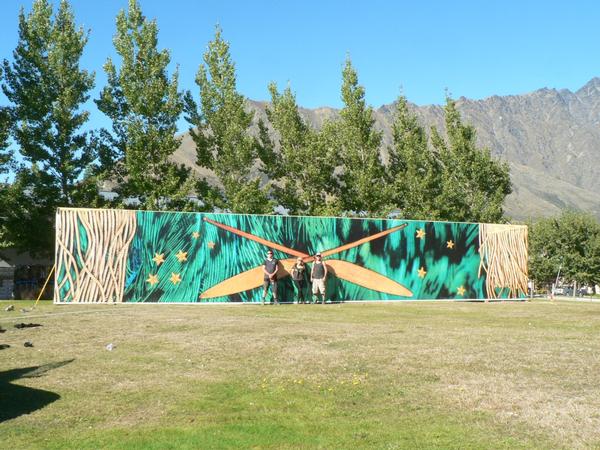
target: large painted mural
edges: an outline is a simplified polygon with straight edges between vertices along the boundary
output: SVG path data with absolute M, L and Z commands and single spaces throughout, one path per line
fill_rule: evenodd
M 472 299 L 523 298 L 527 290 L 527 230 L 526 226 L 375 219 L 249 215 L 62 208 L 57 211 L 55 303 L 102 302 L 133 302 L 156 303 L 261 302 L 263 275 L 262 266 L 266 251 L 270 248 L 280 262 L 278 290 L 281 301 L 292 301 L 295 293 L 288 273 L 297 258 L 302 258 L 310 267 L 316 253 L 321 252 L 330 274 L 327 280 L 327 301 L 412 300 L 441 299 L 463 300 Z

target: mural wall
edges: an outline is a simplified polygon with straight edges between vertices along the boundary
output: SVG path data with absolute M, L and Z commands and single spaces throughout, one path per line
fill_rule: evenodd
M 374 219 L 187 213 L 62 208 L 57 211 L 55 303 L 87 302 L 261 302 L 263 277 L 262 266 L 267 249 L 272 249 L 280 264 L 278 289 L 281 301 L 292 301 L 295 293 L 288 273 L 298 256 L 310 266 L 316 252 L 321 252 L 330 273 L 327 282 L 327 299 L 333 301 L 372 300 L 471 299 L 520 298 L 527 293 L 527 230 L 526 226 Z

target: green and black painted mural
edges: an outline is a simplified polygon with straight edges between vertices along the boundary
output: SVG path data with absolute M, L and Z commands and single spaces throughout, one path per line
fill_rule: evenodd
M 57 233 L 55 303 L 84 302 L 261 302 L 263 275 L 262 266 L 267 249 L 271 249 L 280 263 L 278 290 L 281 301 L 292 301 L 295 293 L 288 273 L 299 256 L 310 266 L 316 252 L 321 252 L 330 274 L 327 281 L 327 297 L 328 301 L 386 300 L 519 298 L 525 295 L 527 288 L 527 228 L 522 226 L 374 219 L 274 216 L 78 209 L 60 209 L 57 213 Z

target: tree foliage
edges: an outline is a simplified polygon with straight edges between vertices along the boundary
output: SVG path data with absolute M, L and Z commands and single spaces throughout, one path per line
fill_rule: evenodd
M 89 36 L 84 30 L 76 27 L 69 3 L 63 0 L 54 16 L 52 5 L 46 0 L 36 0 L 27 16 L 22 9 L 19 15 L 19 41 L 13 53 L 13 61 L 3 60 L 4 78 L 2 89 L 11 105 L 4 112 L 10 114 L 11 136 L 24 162 L 17 168 L 16 181 L 8 190 L 5 199 L 6 224 L 10 240 L 17 246 L 35 252 L 48 252 L 52 249 L 54 212 L 57 206 L 87 206 L 97 198 L 97 190 L 92 180 L 82 179 L 84 172 L 96 158 L 90 144 L 89 133 L 80 130 L 88 119 L 89 113 L 82 108 L 94 83 L 94 74 L 80 68 L 78 64 Z
M 391 185 L 391 200 L 404 219 L 435 219 L 440 218 L 440 213 L 437 208 L 436 202 L 441 192 L 441 166 L 434 152 L 429 149 L 428 138 L 425 130 L 414 113 L 409 110 L 407 100 L 403 95 L 397 99 L 392 132 L 393 144 L 389 148 L 389 161 L 386 171 L 388 181 Z
M 387 215 L 391 209 L 388 199 L 389 190 L 385 181 L 383 164 L 380 155 L 380 147 L 382 140 L 382 133 L 374 128 L 375 121 L 372 108 L 366 105 L 365 96 L 365 89 L 358 82 L 358 75 L 351 62 L 347 58 L 342 74 L 341 95 L 344 105 L 340 112 L 340 118 L 334 130 L 336 134 L 335 138 L 338 148 L 338 154 L 342 168 L 340 179 L 340 195 L 343 211 L 359 214 L 363 213 L 373 217 Z
M 109 57 L 104 66 L 108 81 L 96 103 L 99 109 L 112 120 L 112 134 L 105 130 L 102 134 L 104 139 L 100 152 L 102 177 L 116 183 L 116 190 L 122 199 L 137 198 L 140 203 L 139 207 L 151 209 L 179 209 L 185 206 L 192 189 L 189 169 L 171 162 L 170 158 L 180 145 L 180 139 L 176 137 L 177 122 L 183 110 L 183 100 L 178 88 L 178 71 L 169 77 L 167 70 L 171 58 L 168 50 L 158 50 L 158 27 L 155 21 L 145 19 L 137 0 L 130 0 L 127 13 L 122 10 L 117 17 L 117 30 L 113 41 L 121 62 L 119 69 Z
M 437 212 L 440 218 L 451 221 L 496 222 L 503 221 L 503 202 L 511 190 L 510 174 L 508 164 L 492 157 L 489 149 L 478 147 L 476 143 L 476 132 L 473 126 L 463 123 L 455 101 L 448 96 L 444 110 L 446 139 L 433 127 L 431 140 L 442 166 L 440 183 L 441 191 L 437 200 Z
M 7 114 L 5 110 L 0 109 L 0 190 L 2 189 L 4 182 L 3 176 L 9 172 L 10 164 L 12 161 L 12 153 L 8 147 L 6 143 L 8 140 L 9 131 L 8 133 L 9 125 L 9 114 Z
M 281 205 L 289 210 L 290 214 L 303 215 L 320 215 L 335 214 L 340 212 L 338 200 L 336 196 L 336 182 L 334 178 L 335 160 L 333 143 L 326 137 L 332 134 L 328 131 L 332 124 L 327 122 L 319 132 L 308 125 L 299 112 L 295 96 L 289 87 L 279 93 L 275 83 L 270 83 L 269 88 L 271 96 L 271 104 L 266 110 L 269 121 L 277 135 L 279 152 L 262 159 L 266 162 L 269 176 L 275 181 L 273 189 L 275 200 Z
M 178 70 L 169 75 L 170 53 L 159 49 L 157 22 L 145 19 L 137 0 L 129 0 L 128 9 L 118 14 L 114 43 L 119 65 L 109 58 L 104 66 L 108 80 L 95 104 L 113 122 L 111 131 L 83 132 L 89 113 L 82 108 L 93 86 L 94 75 L 78 67 L 89 34 L 76 27 L 69 3 L 62 1 L 55 15 L 49 0 L 35 0 L 30 14 L 19 14 L 19 40 L 11 62 L 5 60 L 0 68 L 1 87 L 11 105 L 0 107 L 0 175 L 13 171 L 14 183 L 0 188 L 0 207 L 4 212 L 2 238 L 34 251 L 52 248 L 52 219 L 57 206 L 98 206 L 98 181 L 108 181 L 120 196 L 113 206 L 121 206 L 126 199 L 138 199 L 140 208 L 179 209 L 190 207 L 188 196 L 195 190 L 205 210 L 217 209 L 245 213 L 269 213 L 279 204 L 294 214 L 317 215 L 352 214 L 385 217 L 396 208 L 404 218 L 491 222 L 503 221 L 502 203 L 511 190 L 508 165 L 491 157 L 489 149 L 477 147 L 474 127 L 463 123 L 455 101 L 447 96 L 444 133 L 432 128 L 429 135 L 411 111 L 404 95 L 397 100 L 387 165 L 381 157 L 383 132 L 376 129 L 374 111 L 365 101 L 365 91 L 349 58 L 342 69 L 341 97 L 344 103 L 337 119 L 328 121 L 319 129 L 312 128 L 301 116 L 294 94 L 289 87 L 280 92 L 274 83 L 270 84 L 271 103 L 266 109 L 268 125 L 256 119 L 246 98 L 238 92 L 235 65 L 218 26 L 195 76 L 200 99 L 178 91 Z M 188 169 L 171 161 L 182 141 L 176 136 L 178 120 L 184 110 L 196 148 L 197 165 L 215 175 L 197 180 Z M 7 142 L 13 143 L 21 158 L 14 158 Z
M 9 108 L 5 107 L 0 107 L 0 247 L 7 246 L 8 233 L 5 222 L 7 217 L 6 212 L 8 208 L 7 200 L 8 186 L 5 182 L 4 178 L 9 171 L 10 164 L 12 161 L 12 153 L 8 147 L 8 144 L 11 121 Z M 0 82 L 3 74 L 2 67 L 0 67 Z
M 249 131 L 255 114 L 246 109 L 246 98 L 237 91 L 235 66 L 230 57 L 229 44 L 223 39 L 221 29 L 217 26 L 214 39 L 210 41 L 196 76 L 196 83 L 199 88 L 200 101 L 198 105 L 189 92 L 186 96 L 186 104 L 187 120 L 192 126 L 189 131 L 196 145 L 198 166 L 214 171 L 220 185 L 210 184 L 205 178 L 198 186 L 198 190 L 208 206 L 215 206 L 222 209 L 242 213 L 267 213 L 272 211 L 273 206 L 268 197 L 267 188 L 262 185 L 257 163 L 263 145 L 257 137 L 251 135 Z
M 0 176 L 1 176 L 7 173 L 9 168 L 9 164 L 12 159 L 12 153 L 8 146 L 8 142 L 10 133 L 11 121 L 10 109 L 4 106 L 0 106 Z M 2 68 L 0 65 L 0 82 L 1 82 L 3 74 Z M 0 186 L 3 181 L 0 177 Z
M 556 218 L 544 218 L 530 225 L 529 252 L 530 261 L 529 262 L 530 276 L 539 283 L 550 283 L 554 281 L 560 267 L 561 277 L 568 282 L 576 282 L 589 285 L 600 284 L 600 224 L 594 216 L 584 213 L 568 211 Z

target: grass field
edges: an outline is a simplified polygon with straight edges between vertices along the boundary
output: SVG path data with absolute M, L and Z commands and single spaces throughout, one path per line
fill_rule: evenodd
M 32 305 L 16 302 L 16 311 L 4 312 L 7 302 L 0 302 L 0 343 L 12 346 L 0 351 L 0 440 L 2 448 L 124 448 L 128 449 L 203 448 L 378 448 L 600 448 L 600 303 L 534 301 L 497 303 L 421 303 L 254 306 L 124 305 L 56 306 L 43 302 L 36 310 L 21 314 L 20 308 Z M 21 322 L 42 324 L 36 328 L 15 329 L 14 325 Z M 34 348 L 23 347 L 24 341 L 32 341 Z

